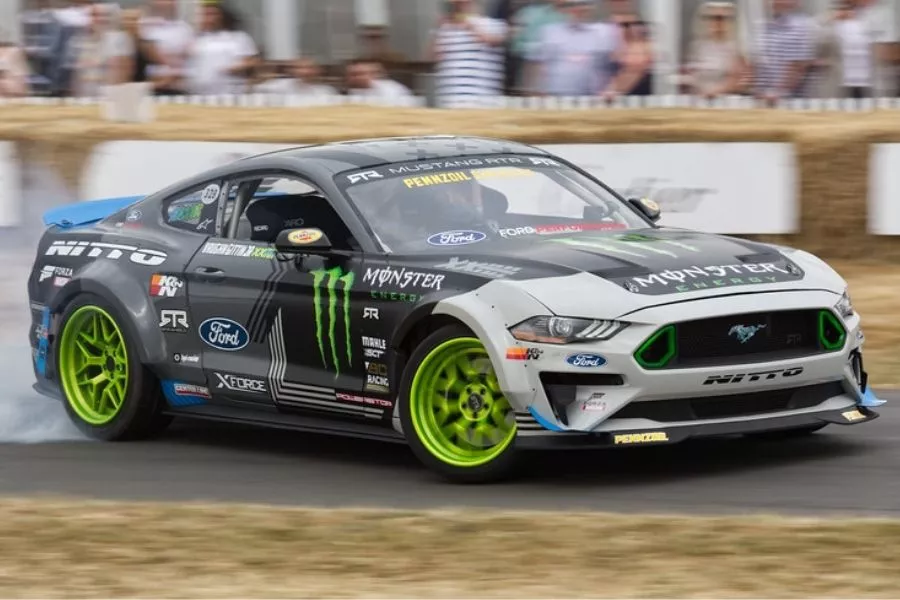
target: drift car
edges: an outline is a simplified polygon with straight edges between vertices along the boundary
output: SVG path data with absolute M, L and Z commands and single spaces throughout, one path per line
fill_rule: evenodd
M 502 141 L 447 136 L 348 142 L 290 149 L 243 159 L 193 177 L 147 197 L 87 202 L 50 211 L 28 286 L 33 323 L 31 340 L 38 391 L 61 398 L 73 421 L 87 434 L 103 440 L 125 440 L 159 433 L 174 417 L 200 418 L 405 442 L 423 463 L 455 481 L 482 481 L 506 475 L 527 448 L 658 445 L 700 436 L 742 434 L 786 437 L 811 433 L 829 424 L 859 424 L 875 418 L 878 401 L 867 389 L 859 317 L 852 307 L 844 279 L 808 252 L 656 225 L 660 210 L 651 200 L 625 200 L 579 167 L 534 147 Z

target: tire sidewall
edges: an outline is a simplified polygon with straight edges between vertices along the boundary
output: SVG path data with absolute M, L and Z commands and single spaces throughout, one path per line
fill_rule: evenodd
M 128 329 L 118 309 L 101 297 L 93 294 L 82 294 L 77 297 L 66 307 L 61 318 L 55 353 L 58 383 L 66 411 L 73 423 L 83 432 L 91 437 L 105 440 L 118 438 L 122 436 L 137 417 L 140 409 L 140 396 L 144 386 L 144 370 L 139 358 L 137 349 L 128 336 Z M 106 311 L 115 322 L 120 332 L 127 351 L 129 375 L 128 385 L 122 407 L 116 416 L 109 422 L 100 426 L 95 426 L 83 420 L 73 408 L 62 384 L 62 378 L 59 372 L 62 334 L 72 315 L 78 310 L 87 306 L 95 306 Z
M 448 340 L 464 337 L 477 337 L 467 328 L 460 324 L 442 327 L 425 338 L 413 351 L 402 374 L 400 390 L 398 397 L 398 412 L 403 432 L 408 444 L 417 458 L 429 468 L 450 481 L 461 483 L 483 483 L 501 480 L 513 474 L 518 464 L 519 453 L 516 448 L 516 437 L 512 440 L 504 451 L 486 464 L 470 467 L 458 467 L 444 462 L 430 452 L 419 438 L 412 420 L 410 397 L 413 380 L 422 362 L 432 350 Z

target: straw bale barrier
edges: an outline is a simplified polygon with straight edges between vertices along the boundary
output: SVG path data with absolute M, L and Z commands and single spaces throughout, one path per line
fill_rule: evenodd
M 871 143 L 900 141 L 900 115 L 894 111 L 814 113 L 773 110 L 702 110 L 680 109 L 547 111 L 541 110 L 468 110 L 402 109 L 356 106 L 312 108 L 242 108 L 175 106 L 159 106 L 157 121 L 148 125 L 108 123 L 100 119 L 98 107 L 16 105 L 0 107 L 0 140 L 15 141 L 21 157 L 43 159 L 56 165 L 69 184 L 76 187 L 83 166 L 94 145 L 105 141 L 127 139 L 293 143 L 312 143 L 367 137 L 452 133 L 505 138 L 530 143 L 772 142 L 794 142 L 800 171 L 801 232 L 792 236 L 754 236 L 758 239 L 798 246 L 828 258 L 900 262 L 900 239 L 866 234 L 866 201 L 868 193 L 868 158 Z M 753 164 L 738 167 L 753 170 Z

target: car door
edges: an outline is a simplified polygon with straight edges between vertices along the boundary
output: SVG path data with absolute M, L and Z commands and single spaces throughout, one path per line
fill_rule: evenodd
M 283 176 L 263 179 L 264 197 L 254 199 L 233 239 L 221 231 L 197 253 L 188 269 L 191 316 L 202 346 L 203 360 L 214 401 L 240 405 L 264 404 L 286 410 L 364 418 L 382 414 L 359 400 L 365 384 L 361 334 L 362 302 L 366 294 L 360 289 L 363 254 L 345 248 L 336 213 L 328 215 L 328 201 L 322 195 L 284 194 L 279 189 L 297 189 L 286 185 Z M 284 254 L 276 252 L 274 242 L 279 230 L 299 227 L 320 227 L 341 249 L 319 254 Z M 264 202 L 269 210 L 255 211 L 253 205 Z M 249 215 L 263 211 L 264 217 Z

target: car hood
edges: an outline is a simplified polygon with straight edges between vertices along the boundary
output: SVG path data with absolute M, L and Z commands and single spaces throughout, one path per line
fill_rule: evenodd
M 510 283 L 531 295 L 558 314 L 583 314 L 586 301 L 595 306 L 619 306 L 622 313 L 640 308 L 713 296 L 740 293 L 761 293 L 786 290 L 826 290 L 840 294 L 845 286 L 843 280 L 822 261 L 804 252 L 721 235 L 673 229 L 659 228 L 625 233 L 579 234 L 568 237 L 545 237 L 529 236 L 512 242 L 493 244 L 488 254 L 465 257 L 469 263 L 483 261 L 490 263 L 496 269 L 508 266 L 510 274 L 502 276 Z

